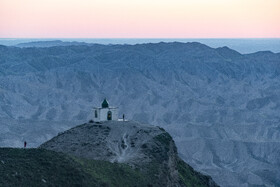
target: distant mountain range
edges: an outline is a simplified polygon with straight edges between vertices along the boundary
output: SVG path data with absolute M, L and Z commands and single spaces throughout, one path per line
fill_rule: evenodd
M 14 46 L 19 47 L 46 47 L 63 46 L 80 45 L 90 45 L 90 44 L 83 42 L 64 42 L 60 40 L 54 40 L 50 41 L 36 41 L 32 42 L 20 43 Z
M 184 43 L 191 42 L 197 42 L 205 44 L 213 48 L 217 48 L 219 47 L 226 46 L 239 52 L 245 54 L 252 53 L 265 50 L 269 50 L 275 53 L 280 52 L 280 38 L 221 38 L 0 38 L 0 45 L 15 46 L 22 43 L 26 43 L 26 47 L 31 42 L 42 42 L 55 41 L 59 40 L 65 42 L 79 42 L 83 43 L 84 42 L 88 44 L 102 44 L 106 45 L 111 44 L 128 44 L 132 45 L 139 44 L 155 43 L 164 42 L 170 43 L 171 42 L 180 42 Z
M 234 186 L 263 185 L 279 186 L 280 165 L 280 53 L 274 53 L 266 51 L 243 55 L 227 47 L 217 48 L 212 48 L 200 43 L 162 43 L 153 44 L 123 45 L 75 45 L 44 47 L 27 47 L 23 48 L 0 46 L 0 115 L 1 119 L 0 146 L 22 146 L 23 140 L 27 140 L 30 146 L 36 147 L 59 132 L 92 118 L 92 107 L 100 105 L 105 96 L 110 104 L 120 108 L 120 115 L 124 114 L 129 119 L 163 126 L 174 137 L 180 156 L 193 167 L 204 173 L 211 175 L 216 182 L 223 186 Z

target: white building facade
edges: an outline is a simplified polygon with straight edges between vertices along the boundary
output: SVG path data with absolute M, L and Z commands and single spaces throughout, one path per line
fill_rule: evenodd
M 96 107 L 93 109 L 93 113 L 94 119 L 93 117 L 94 122 L 108 121 L 113 120 L 118 120 L 118 108 L 116 107 L 110 107 L 108 102 L 105 98 L 104 101 L 102 103 L 101 107 Z

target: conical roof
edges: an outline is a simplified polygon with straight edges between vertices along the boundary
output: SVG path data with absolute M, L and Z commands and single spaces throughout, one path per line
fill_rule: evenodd
M 102 108 L 108 108 L 109 106 L 108 101 L 106 99 L 106 97 L 102 103 Z

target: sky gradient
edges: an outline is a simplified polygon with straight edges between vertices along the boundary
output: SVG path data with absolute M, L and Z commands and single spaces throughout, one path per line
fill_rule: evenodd
M 0 38 L 280 38 L 280 0 L 0 0 Z

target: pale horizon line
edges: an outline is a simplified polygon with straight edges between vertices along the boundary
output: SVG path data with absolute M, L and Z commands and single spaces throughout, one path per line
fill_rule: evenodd
M 169 37 L 168 38 L 162 37 L 158 37 L 160 38 L 154 37 L 139 37 L 131 38 L 133 37 L 126 38 L 116 37 L 108 38 L 102 37 L 98 38 L 92 37 L 82 37 L 74 38 L 76 37 L 71 38 L 67 37 L 39 37 L 41 38 L 33 37 L 25 37 L 11 38 L 7 38 L 3 37 L 3 38 L 0 37 L 1 41 L 2 40 L 8 39 L 6 40 L 13 39 L 280 39 L 280 37 L 200 37 L 182 37 L 178 38 L 174 37 L 175 38 Z

